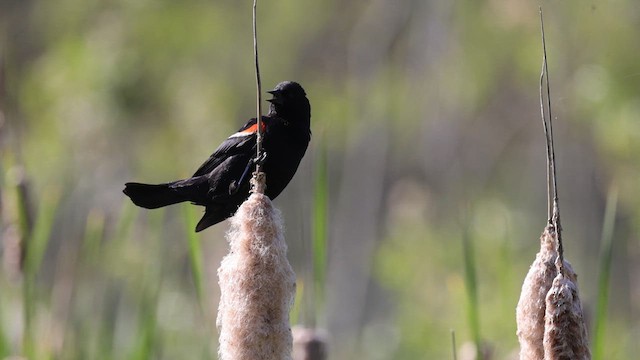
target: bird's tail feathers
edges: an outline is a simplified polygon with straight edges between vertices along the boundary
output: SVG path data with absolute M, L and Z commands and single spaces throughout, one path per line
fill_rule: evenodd
M 185 194 L 172 187 L 174 183 L 156 184 L 147 184 L 130 182 L 125 184 L 125 189 L 122 191 L 138 206 L 149 209 L 154 209 L 170 205 L 189 200 Z
M 205 229 L 218 223 L 223 221 L 233 214 L 233 211 L 229 209 L 223 207 L 207 206 L 205 212 L 205 213 L 197 225 L 195 231 L 199 232 Z

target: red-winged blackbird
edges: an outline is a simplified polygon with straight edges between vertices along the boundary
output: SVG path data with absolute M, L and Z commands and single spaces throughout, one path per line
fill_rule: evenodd
M 190 200 L 195 205 L 205 206 L 205 213 L 194 231 L 199 232 L 232 216 L 240 205 L 249 195 L 250 168 L 255 164 L 257 123 L 255 117 L 236 132 L 227 138 L 190 178 L 157 185 L 127 182 L 123 191 L 137 205 L 144 208 L 152 209 Z M 285 81 L 280 83 L 272 90 L 267 92 L 273 95 L 268 114 L 262 117 L 263 145 L 264 155 L 262 168 L 266 175 L 266 195 L 273 199 L 283 191 L 294 175 L 310 141 L 310 104 L 302 87 L 296 82 Z

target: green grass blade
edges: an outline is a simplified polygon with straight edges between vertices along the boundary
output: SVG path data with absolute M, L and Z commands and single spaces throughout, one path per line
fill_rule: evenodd
M 202 249 L 200 236 L 195 232 L 196 220 L 195 208 L 188 204 L 184 204 L 182 213 L 185 226 L 185 232 L 188 242 L 188 251 L 191 268 L 192 280 L 195 286 L 197 298 L 201 312 L 206 318 L 207 314 L 206 307 L 208 302 L 205 298 L 204 269 L 203 258 L 204 260 L 204 253 Z M 211 342 L 206 342 L 202 349 L 202 359 L 208 359 L 212 358 Z M 214 331 L 212 328 L 214 321 L 205 320 L 207 332 L 212 335 Z
M 478 304 L 477 273 L 477 268 L 475 260 L 475 251 L 471 237 L 469 233 L 468 225 L 465 222 L 462 237 L 464 269 L 464 282 L 468 297 L 467 306 L 467 313 L 471 334 L 476 346 L 476 359 L 481 360 L 483 359 L 481 348 L 481 339 L 479 313 Z
M 118 313 L 121 303 L 122 294 L 116 282 L 112 280 L 106 280 L 100 295 L 103 299 L 103 306 L 100 310 L 101 318 L 97 343 L 97 350 L 93 351 L 93 357 L 98 360 L 114 359 L 115 355 L 115 343 Z M 117 243 L 129 240 L 136 217 L 139 212 L 138 208 L 126 200 L 123 204 L 114 227 L 114 232 L 106 239 L 105 243 Z M 85 243 L 85 252 L 90 256 L 96 256 L 96 258 L 90 258 L 86 260 L 89 262 L 99 261 L 97 257 L 101 249 L 101 239 L 95 238 L 87 238 L 88 243 Z M 88 218 L 87 222 L 96 221 L 92 226 L 96 226 L 95 230 L 98 231 L 98 226 L 103 226 L 98 219 L 94 219 Z
M 4 312 L 2 301 L 2 297 L 0 297 L 0 359 L 4 359 L 10 355 L 10 344 L 8 338 L 5 333 L 4 328 L 5 321 L 3 315 L 4 315 L 3 310 Z
M 596 308 L 595 312 L 592 342 L 593 358 L 595 360 L 604 359 L 605 330 L 604 326 L 606 321 L 609 295 L 611 266 L 612 260 L 613 236 L 615 225 L 615 220 L 617 209 L 617 203 L 618 195 L 616 189 L 609 192 L 607 200 L 601 237 L 601 246 L 599 264 L 598 288 Z
M 60 196 L 59 192 L 49 190 L 40 202 L 40 208 L 38 212 L 32 235 L 28 240 L 26 246 L 25 270 L 25 275 L 33 275 L 39 271 L 49 240 Z
M 89 213 L 86 220 L 84 238 L 83 236 L 82 256 L 81 261 L 91 262 L 98 258 L 104 235 L 105 225 L 105 217 L 104 213 L 97 209 L 92 209 Z
M 300 324 L 302 304 L 304 295 L 305 287 L 305 281 L 301 278 L 296 279 L 296 289 L 293 306 L 290 312 L 290 324 Z
M 159 352 L 158 332 L 157 323 L 157 314 L 159 285 L 159 281 L 158 284 L 148 284 L 143 291 L 141 302 L 138 329 L 135 352 L 130 358 L 133 359 L 145 360 L 154 358 L 154 354 Z
M 0 216 L 6 216 L 3 211 L 6 211 L 6 207 L 4 203 L 7 199 L 7 192 L 8 182 L 6 178 L 6 169 L 10 169 L 11 162 L 9 158 L 9 152 L 4 152 L 0 151 L 0 173 Z M 5 325 L 3 297 L 0 295 L 0 359 L 10 356 L 10 344 L 9 339 L 5 331 Z M 0 277 L 0 281 L 4 280 Z M 0 274 L 4 275 L 1 271 Z
M 125 201 L 120 212 L 118 219 L 115 226 L 115 231 L 113 235 L 110 240 L 118 242 L 128 240 L 128 236 L 131 231 L 135 218 L 139 211 L 138 208 L 128 201 Z
M 161 352 L 160 333 L 158 326 L 158 307 L 164 262 L 157 260 L 162 258 L 162 245 L 164 241 L 164 223 L 166 212 L 163 208 L 148 213 L 147 224 L 144 240 L 149 256 L 144 266 L 143 285 L 138 294 L 139 298 L 139 310 L 137 335 L 135 341 L 134 354 L 129 358 L 143 360 L 155 358 L 155 354 Z
M 39 208 L 31 236 L 26 240 L 25 247 L 26 256 L 24 266 L 23 294 L 24 318 L 25 324 L 23 344 L 23 352 L 29 358 L 34 358 L 35 354 L 35 335 L 33 327 L 33 319 L 35 311 L 35 282 L 37 273 L 41 267 L 43 258 L 49 241 L 60 197 L 59 192 L 54 190 L 49 189 L 41 199 Z
M 457 360 L 457 350 L 455 334 L 455 330 L 451 330 L 451 338 L 452 350 L 452 354 L 453 360 Z
M 203 274 L 204 270 L 203 263 L 203 253 L 199 236 L 194 230 L 196 226 L 195 218 L 194 207 L 188 204 L 184 204 L 182 207 L 183 211 L 182 211 L 185 228 L 185 232 L 188 242 L 188 251 L 191 267 L 192 278 L 200 305 L 203 306 L 204 296 Z
M 104 304 L 101 310 L 101 317 L 98 340 L 98 348 L 97 353 L 94 353 L 95 358 L 99 360 L 114 359 L 115 332 L 116 332 L 118 312 L 121 305 L 121 293 L 115 283 L 109 283 L 106 287 L 102 296 L 104 297 L 103 304 Z

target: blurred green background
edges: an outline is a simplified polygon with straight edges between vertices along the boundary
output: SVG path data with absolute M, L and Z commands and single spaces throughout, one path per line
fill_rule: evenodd
M 479 340 L 491 354 L 484 359 L 513 359 L 517 351 L 515 311 L 521 284 L 539 246 L 538 238 L 546 222 L 545 152 L 538 98 L 541 57 L 538 5 L 544 5 L 546 30 L 566 256 L 579 275 L 581 295 L 588 320 L 594 319 L 599 297 L 610 291 L 605 313 L 599 317 L 601 359 L 629 359 L 640 353 L 640 116 L 640 1 L 585 1 L 463 0 L 451 1 L 335 1 L 283 0 L 258 2 L 259 47 L 264 91 L 283 80 L 296 80 L 304 86 L 312 105 L 312 143 L 294 180 L 275 203 L 283 211 L 291 261 L 299 277 L 294 322 L 327 330 L 331 359 L 452 359 L 451 331 L 459 348 Z M 195 236 L 192 231 L 201 209 L 181 205 L 155 211 L 139 211 L 121 192 L 125 181 L 162 182 L 190 175 L 221 141 L 256 113 L 250 0 L 0 0 L 0 140 L 3 267 L 0 274 L 0 358 L 19 355 L 34 359 L 216 359 L 215 314 L 219 297 L 216 270 L 227 249 L 225 222 Z M 610 193 L 619 196 L 612 231 L 611 265 L 606 265 L 607 248 L 602 246 L 605 206 Z M 608 270 L 610 281 L 598 288 L 598 277 Z

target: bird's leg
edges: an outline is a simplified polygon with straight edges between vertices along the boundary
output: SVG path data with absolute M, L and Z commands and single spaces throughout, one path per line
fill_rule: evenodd
M 253 159 L 254 163 L 260 166 L 262 166 L 264 163 L 267 157 L 267 153 L 263 151 L 259 156 Z
M 235 180 L 230 183 L 229 188 L 229 195 L 233 195 L 237 193 L 241 184 L 244 182 L 249 172 L 253 165 L 258 164 L 262 166 L 267 156 L 266 152 L 262 152 L 262 154 L 258 157 L 250 159 L 239 180 Z
M 239 180 L 234 180 L 230 183 L 229 188 L 229 194 L 232 195 L 236 194 L 239 190 L 240 184 L 242 184 L 250 169 L 254 163 L 254 159 L 250 159 L 247 164 Z

